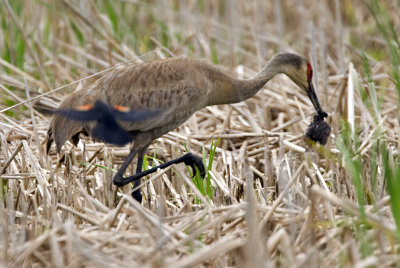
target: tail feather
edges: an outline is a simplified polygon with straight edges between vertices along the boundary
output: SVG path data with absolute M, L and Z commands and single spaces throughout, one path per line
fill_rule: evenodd
M 50 127 L 47 133 L 46 144 L 46 154 L 49 154 L 50 149 L 52 144 L 54 141 L 53 137 L 52 130 Z
M 68 140 L 73 139 L 73 143 L 76 145 L 79 140 L 79 133 L 82 132 L 85 127 L 86 123 L 81 122 L 73 120 L 60 116 L 54 115 L 51 127 L 52 127 L 52 136 L 55 142 L 57 151 L 59 153 L 63 144 Z
M 46 149 L 48 153 L 53 142 L 55 142 L 56 146 L 57 153 L 60 153 L 62 145 L 67 141 L 71 139 L 75 146 L 79 140 L 79 135 L 82 131 L 90 133 L 93 126 L 91 122 L 81 122 L 67 118 L 63 116 L 57 114 L 53 114 L 52 120 L 51 120 L 47 135 Z M 68 96 L 60 105 L 59 109 L 71 109 L 75 107 L 80 105 L 80 103 L 87 103 L 91 101 L 86 100 L 89 96 L 82 96 L 79 91 Z

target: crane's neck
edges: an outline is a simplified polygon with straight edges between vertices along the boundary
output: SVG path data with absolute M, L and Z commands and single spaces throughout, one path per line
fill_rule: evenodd
M 232 78 L 228 76 L 220 77 L 219 81 L 214 84 L 214 88 L 211 92 L 208 105 L 224 104 L 235 103 L 245 100 L 251 97 L 257 93 L 265 84 L 277 74 L 281 73 L 281 71 L 273 66 L 270 62 L 257 76 L 252 79 L 243 80 L 239 79 Z

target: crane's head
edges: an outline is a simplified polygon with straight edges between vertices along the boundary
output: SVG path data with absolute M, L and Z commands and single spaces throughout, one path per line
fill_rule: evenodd
M 294 82 L 301 88 L 305 90 L 313 105 L 319 114 L 324 113 L 321 107 L 313 86 L 312 79 L 313 74 L 313 70 L 311 65 L 309 61 L 300 56 L 296 54 L 290 53 L 279 53 L 270 61 L 277 73 L 284 73 Z

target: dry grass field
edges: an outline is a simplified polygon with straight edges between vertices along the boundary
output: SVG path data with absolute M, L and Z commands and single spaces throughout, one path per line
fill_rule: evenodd
M 395 0 L 254 0 L 250 1 L 120 0 L 0 0 L 0 266 L 5 267 L 360 267 L 399 267 L 400 219 L 399 108 L 400 76 L 400 2 Z M 242 103 L 208 107 L 199 111 L 180 127 L 155 141 L 148 150 L 144 165 L 146 169 L 189 152 L 202 155 L 208 172 L 205 180 L 191 178 L 190 169 L 181 164 L 155 173 L 144 180 L 142 188 L 144 199 L 141 205 L 132 199 L 130 186 L 119 188 L 112 185 L 112 178 L 129 151 L 129 147 L 113 147 L 84 138 L 77 148 L 70 143 L 65 144 L 59 156 L 53 148 L 47 156 L 43 144 L 50 118 L 33 109 L 31 99 L 47 107 L 56 108 L 66 94 L 87 86 L 110 69 L 151 60 L 173 57 L 187 57 L 203 59 L 235 77 L 250 78 L 257 74 L 272 56 L 281 51 L 296 52 L 310 59 L 314 69 L 314 84 L 322 106 L 329 113 L 328 122 L 333 130 L 325 147 L 305 144 L 304 133 L 316 113 L 307 96 L 286 76 L 278 75 L 253 97 Z M 132 174 L 136 168 L 134 162 L 126 173 Z

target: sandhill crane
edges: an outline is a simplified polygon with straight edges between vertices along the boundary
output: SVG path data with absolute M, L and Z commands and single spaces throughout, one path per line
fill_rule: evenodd
M 184 163 L 198 168 L 203 178 L 205 173 L 201 158 L 189 153 L 181 157 L 149 170 L 142 172 L 143 158 L 148 147 L 154 140 L 181 125 L 195 112 L 207 106 L 214 105 L 236 103 L 250 98 L 261 89 L 271 79 L 278 74 L 285 74 L 302 89 L 307 93 L 313 105 L 322 119 L 328 115 L 321 108 L 312 83 L 312 68 L 310 62 L 298 55 L 290 53 L 282 53 L 274 56 L 259 74 L 252 79 L 244 80 L 234 78 L 222 72 L 215 67 L 202 61 L 185 58 L 175 58 L 138 64 L 116 69 L 100 78 L 87 88 L 70 94 L 62 102 L 59 109 L 67 110 L 101 101 L 111 107 L 116 104 L 136 110 L 160 111 L 158 114 L 139 121 L 126 121 L 118 120 L 120 126 L 131 134 L 134 141 L 131 151 L 113 179 L 113 183 L 119 187 L 133 181 L 135 189 L 140 183 L 140 178 L 157 170 L 175 163 Z M 66 141 L 70 139 L 76 145 L 79 140 L 79 133 L 84 133 L 92 135 L 96 125 L 95 121 L 74 120 L 66 116 L 54 114 L 49 127 L 47 141 L 47 150 L 55 140 L 58 153 Z M 138 156 L 136 174 L 126 178 L 122 177 L 126 169 L 136 155 Z M 131 195 L 141 203 L 142 197 L 141 192 L 138 188 Z M 108 140 L 102 139 L 106 142 L 113 142 Z

